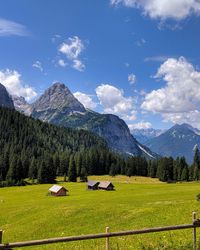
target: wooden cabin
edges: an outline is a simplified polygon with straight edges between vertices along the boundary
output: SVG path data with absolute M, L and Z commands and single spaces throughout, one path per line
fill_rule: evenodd
M 99 182 L 97 181 L 88 181 L 87 184 L 87 189 L 90 190 L 98 190 L 98 188 Z
M 111 182 L 107 181 L 102 181 L 104 182 L 100 182 L 98 186 L 98 188 L 102 190 L 106 190 L 109 191 L 114 190 L 114 186 Z
M 53 185 L 49 190 L 50 194 L 53 196 L 66 196 L 68 191 L 65 187 L 57 185 Z

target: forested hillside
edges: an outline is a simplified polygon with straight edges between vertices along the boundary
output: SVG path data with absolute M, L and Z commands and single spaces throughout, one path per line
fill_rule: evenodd
M 24 179 L 29 178 L 34 183 L 51 183 L 55 182 L 56 176 L 64 176 L 65 180 L 76 182 L 78 176 L 83 181 L 87 181 L 87 175 L 98 175 L 109 174 L 113 176 L 120 174 L 124 174 L 128 176 L 138 175 L 143 176 L 156 177 L 163 181 L 177 181 L 200 180 L 200 156 L 198 146 L 196 149 L 193 163 L 190 168 L 183 157 L 175 159 L 166 157 L 156 160 L 148 161 L 143 157 L 135 157 L 131 156 L 125 159 L 109 150 L 105 141 L 96 135 L 84 130 L 76 130 L 69 128 L 62 128 L 42 122 L 26 116 L 16 111 L 9 109 L 0 107 L 0 186 L 19 185 L 25 185 Z
M 87 131 L 81 130 L 75 130 L 68 128 L 60 128 L 25 116 L 15 111 L 0 107 L 0 180 L 4 181 L 3 185 L 21 184 L 22 180 L 27 177 L 38 179 L 39 182 L 53 182 L 56 174 L 67 174 L 68 168 L 67 166 L 68 158 L 75 154 L 82 153 L 83 155 L 99 153 L 97 154 L 103 154 L 110 155 L 105 141 L 99 137 Z M 91 171 L 93 170 L 89 169 L 87 170 Z

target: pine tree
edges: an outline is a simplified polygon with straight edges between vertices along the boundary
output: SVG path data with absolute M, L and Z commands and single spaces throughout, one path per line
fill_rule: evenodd
M 187 166 L 185 166 L 182 171 L 181 177 L 181 181 L 188 181 L 189 179 L 189 170 Z
M 33 180 L 37 178 L 37 176 L 38 168 L 36 159 L 33 157 L 31 160 L 30 167 L 29 165 L 28 177 Z
M 199 168 L 200 164 L 200 153 L 197 145 L 196 144 L 195 151 L 193 162 L 194 166 L 196 164 Z
M 11 163 L 9 169 L 7 173 L 6 179 L 8 183 L 12 185 L 12 184 L 16 184 L 17 182 L 17 173 L 16 164 L 18 159 L 16 155 L 15 154 L 12 158 Z
M 193 172 L 194 170 L 193 175 L 193 179 L 195 180 L 199 180 L 200 178 L 200 153 L 198 147 L 199 146 L 196 146 L 195 151 L 193 162 Z
M 53 162 L 53 158 L 51 157 L 46 156 L 43 160 L 38 173 L 38 182 L 41 183 L 55 183 L 56 173 L 56 168 L 54 166 Z
M 80 181 L 83 182 L 87 182 L 87 171 L 85 167 L 86 166 L 82 166 L 81 168 L 80 177 Z
M 113 177 L 117 174 L 116 167 L 114 163 L 112 163 L 110 169 L 109 175 Z
M 76 168 L 74 157 L 72 154 L 70 157 L 69 165 L 68 174 L 68 181 L 72 182 L 76 182 L 77 181 L 77 177 Z

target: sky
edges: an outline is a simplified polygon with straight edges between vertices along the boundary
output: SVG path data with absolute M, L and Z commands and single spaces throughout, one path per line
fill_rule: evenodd
M 77 99 L 83 103 L 85 107 L 101 113 L 112 113 L 125 120 L 131 130 L 135 128 L 157 128 L 166 129 L 177 123 L 188 123 L 200 129 L 200 0 L 65 0 L 50 0 L 46 1 L 36 0 L 1 0 L 0 17 L 0 82 L 6 87 L 10 94 L 22 96 L 30 103 L 37 99 L 43 92 L 55 82 L 62 82 L 72 91 Z

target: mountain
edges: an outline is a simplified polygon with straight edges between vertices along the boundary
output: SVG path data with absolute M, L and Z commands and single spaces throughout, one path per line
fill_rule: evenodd
M 183 124 L 179 125 L 177 124 L 162 134 L 150 140 L 146 143 L 147 147 L 148 147 L 155 152 L 163 156 L 171 156 L 174 158 L 178 157 L 185 156 L 186 159 L 188 163 L 191 163 L 193 159 L 195 146 L 198 145 L 199 148 L 200 146 L 200 136 L 193 131 L 199 131 L 188 124 Z
M 25 98 L 21 96 L 19 97 L 15 95 L 13 95 L 11 96 L 14 104 L 15 109 L 20 112 L 25 114 L 26 115 L 30 115 L 31 113 L 31 105 L 26 102 Z
M 42 96 L 34 103 L 33 104 L 31 108 L 31 115 L 35 118 L 37 118 L 41 120 L 56 124 L 64 117 L 70 115 L 78 113 L 85 113 L 86 111 L 84 107 L 73 95 L 67 87 L 63 84 L 59 83 L 56 83 L 51 86 L 53 87 L 48 88 Z
M 107 141 L 109 148 L 120 153 L 128 155 L 146 156 L 148 158 L 156 157 L 156 155 L 139 143 L 137 141 L 131 134 L 129 129 L 125 122 L 116 115 L 108 114 L 100 114 L 96 112 L 86 109 L 73 95 L 67 87 L 63 84 L 59 83 L 55 83 L 48 89 L 45 92 L 36 102 L 32 104 L 31 109 L 31 117 L 39 119 L 54 124 L 61 126 L 88 130 L 102 137 Z
M 158 136 L 164 132 L 164 130 L 158 129 L 148 128 L 150 129 L 136 129 L 132 130 L 132 133 L 135 138 L 141 143 L 144 144 L 151 139 Z
M 3 86 L 0 82 L 0 106 L 9 108 L 14 109 L 14 105 L 12 99 L 4 86 L 4 84 Z

